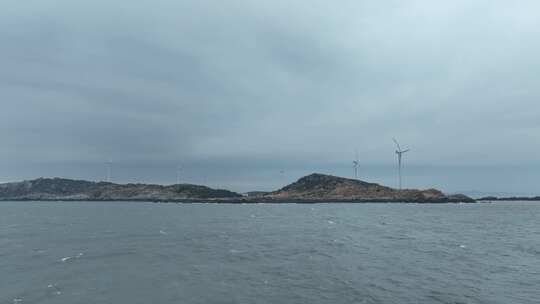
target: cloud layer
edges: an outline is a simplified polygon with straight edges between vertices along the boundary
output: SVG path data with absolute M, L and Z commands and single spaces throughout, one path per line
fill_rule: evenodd
M 64 0 L 56 1 L 9 1 L 0 13 L 0 132 L 0 167 L 3 180 L 62 174 L 84 178 L 99 178 L 102 163 L 110 158 L 124 171 L 123 180 L 167 181 L 163 172 L 181 162 L 196 182 L 204 180 L 241 189 L 256 186 L 264 188 L 279 183 L 276 172 L 286 170 L 294 175 L 319 169 L 339 173 L 347 170 L 357 148 L 364 166 L 391 166 L 394 162 L 392 136 L 413 149 L 406 159 L 411 166 L 534 166 L 540 163 L 540 136 L 538 71 L 540 67 L 540 22 L 536 15 L 540 8 L 538 1 L 525 1 L 515 4 L 504 1 L 454 1 L 450 4 L 430 1 L 293 1 L 136 1 L 94 1 L 83 4 Z M 254 171 L 275 173 L 256 175 L 264 184 L 250 185 Z M 417 186 L 429 186 L 433 183 L 428 178 L 416 180 Z

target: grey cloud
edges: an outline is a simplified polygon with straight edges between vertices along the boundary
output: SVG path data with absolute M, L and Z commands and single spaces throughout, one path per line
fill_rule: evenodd
M 354 149 L 359 148 L 364 166 L 390 167 L 394 162 L 391 138 L 396 136 L 413 149 L 406 162 L 412 166 L 431 167 L 456 165 L 471 166 L 534 166 L 540 162 L 537 152 L 540 135 L 537 70 L 540 66 L 539 22 L 534 13 L 540 5 L 530 0 L 515 5 L 504 1 L 456 1 L 449 3 L 426 1 L 343 1 L 337 4 L 326 1 L 164 1 L 74 3 L 69 1 L 10 2 L 0 14 L 0 94 L 1 180 L 60 174 L 84 178 L 98 178 L 102 162 L 111 157 L 125 170 L 124 180 L 166 181 L 160 172 L 181 162 L 190 168 L 192 180 L 218 183 L 244 190 L 255 185 L 255 175 L 261 181 L 260 188 L 271 188 L 282 182 L 274 173 L 286 168 L 294 176 L 316 170 L 345 175 Z M 447 182 L 447 189 L 464 188 L 458 181 L 464 178 L 455 172 Z M 431 187 L 434 181 L 420 174 L 414 186 Z M 372 172 L 371 178 L 392 183 L 392 175 Z

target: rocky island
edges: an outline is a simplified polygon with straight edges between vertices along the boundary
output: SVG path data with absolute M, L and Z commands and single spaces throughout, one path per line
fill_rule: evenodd
M 271 192 L 251 192 L 245 196 L 228 190 L 214 189 L 204 186 L 188 184 L 166 185 L 144 184 L 120 184 L 105 182 L 96 182 L 58 178 L 41 178 L 28 181 L 0 184 L 0 200 L 50 200 L 77 201 L 149 201 L 172 202 L 204 202 L 227 203 L 317 203 L 350 202 L 354 203 L 369 202 L 437 203 L 468 202 L 476 202 L 465 195 L 446 195 L 440 191 L 435 189 L 422 190 L 410 189 L 399 190 L 377 184 L 353 179 L 321 174 L 310 174 L 279 190 Z
M 464 195 L 446 195 L 440 191 L 435 189 L 422 190 L 410 189 L 399 190 L 373 183 L 369 183 L 364 181 L 321 174 L 312 174 L 302 178 L 295 182 L 277 191 L 266 194 L 259 199 L 268 200 L 299 202 L 382 202 L 438 203 L 459 202 L 474 202 L 474 200 Z
M 488 196 L 486 197 L 478 198 L 477 201 L 482 202 L 504 201 L 508 202 L 525 201 L 529 201 L 536 202 L 540 201 L 540 196 L 518 196 L 504 197 Z
M 151 184 L 119 184 L 107 182 L 96 182 L 58 178 L 41 178 L 33 180 L 20 182 L 0 184 L 0 200 L 29 200 L 104 201 L 177 201 L 222 199 L 239 198 L 243 195 L 226 190 L 214 189 L 204 186 L 187 184 L 169 185 L 168 186 Z

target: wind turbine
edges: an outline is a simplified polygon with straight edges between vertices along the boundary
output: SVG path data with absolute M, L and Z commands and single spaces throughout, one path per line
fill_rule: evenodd
M 395 152 L 398 157 L 398 168 L 399 186 L 399 190 L 403 189 L 402 188 L 402 155 L 405 153 L 410 151 L 410 149 L 402 150 L 398 142 L 394 137 L 393 140 L 397 147 L 397 149 Z
M 354 171 L 355 179 L 358 179 L 358 171 L 359 165 L 358 152 L 356 149 L 355 154 L 355 160 L 353 162 Z
M 180 184 L 180 181 L 182 169 L 181 165 L 179 165 L 177 166 L 176 177 L 176 184 Z
M 285 179 L 285 172 L 284 170 L 280 170 L 279 175 L 280 173 L 280 178 L 283 182 Z
M 107 182 L 111 182 L 111 178 L 112 164 L 113 162 L 111 157 L 107 162 Z

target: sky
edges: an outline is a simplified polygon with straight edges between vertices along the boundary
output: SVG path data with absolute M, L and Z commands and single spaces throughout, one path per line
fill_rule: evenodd
M 55 176 L 95 180 L 106 179 L 106 161 L 112 160 L 112 179 L 118 182 L 175 183 L 179 165 L 181 181 L 241 191 L 275 189 L 308 173 L 319 172 L 351 177 L 353 156 L 358 149 L 361 179 L 396 186 L 395 138 L 412 151 L 404 156 L 404 186 L 424 188 L 436 187 L 448 192 L 467 191 L 518 193 L 540 193 L 540 82 L 540 1 L 459 0 L 451 1 L 274 0 L 270 1 L 206 0 L 73 1 L 69 0 L 1 0 L 0 27 L 0 182 Z

